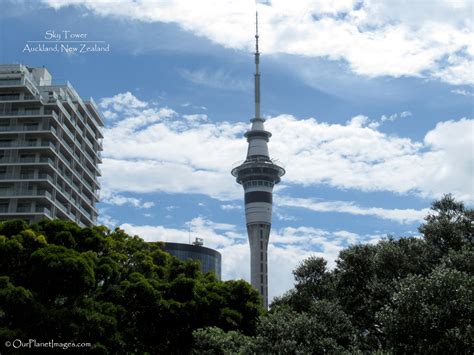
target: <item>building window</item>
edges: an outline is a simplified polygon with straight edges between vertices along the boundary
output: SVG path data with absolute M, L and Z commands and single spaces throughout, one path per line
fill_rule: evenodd
M 12 140 L 10 139 L 0 139 L 0 147 L 10 147 L 12 143 Z
M 23 162 L 34 162 L 35 160 L 35 154 L 20 154 L 20 161 Z
M 38 130 L 38 125 L 39 127 L 38 123 L 25 123 L 24 125 L 24 129 L 25 131 Z
M 3 78 L 5 79 L 0 79 L 0 85 L 20 85 L 21 83 L 21 78 Z
M 0 101 L 19 100 L 19 94 L 1 94 L 0 97 Z
M 1 201 L 0 204 L 0 212 L 4 213 L 8 212 L 9 205 L 9 201 Z
M 26 212 L 30 212 L 31 208 L 31 203 L 29 202 L 19 202 L 17 206 L 17 212 L 23 213 Z

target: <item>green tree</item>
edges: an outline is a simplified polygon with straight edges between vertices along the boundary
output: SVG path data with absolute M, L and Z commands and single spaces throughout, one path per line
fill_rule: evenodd
M 469 354 L 474 344 L 474 326 L 472 322 L 474 318 L 474 278 L 466 273 L 440 266 L 427 276 L 411 275 L 401 282 L 398 290 L 393 296 L 391 302 L 386 305 L 378 315 L 383 331 L 387 338 L 387 345 L 398 353 L 441 354 Z
M 6 221 L 0 223 L 0 344 L 13 338 L 63 341 L 68 342 L 92 342 L 94 353 L 185 353 L 190 351 L 193 341 L 192 334 L 193 330 L 210 326 L 219 326 L 226 330 L 240 330 L 247 334 L 254 334 L 257 320 L 262 311 L 259 294 L 245 281 L 219 281 L 211 274 L 202 274 L 197 263 L 192 261 L 182 262 L 164 251 L 162 243 L 147 243 L 137 236 L 129 236 L 121 229 L 110 230 L 104 227 L 81 228 L 74 223 L 54 220 L 28 225 L 22 221 Z
M 327 261 L 322 258 L 312 256 L 302 261 L 293 272 L 295 280 L 295 288 L 291 290 L 282 296 L 274 299 L 271 305 L 271 309 L 285 305 L 299 312 L 307 311 L 315 301 L 326 299 L 331 299 L 334 295 L 334 279 L 333 274 L 327 269 Z
M 257 353 L 311 354 L 321 354 L 325 353 L 336 354 L 350 353 L 354 351 L 351 345 L 355 336 L 354 329 L 348 317 L 339 305 L 326 300 L 313 302 L 308 312 L 297 312 L 285 307 L 280 308 L 261 318 L 257 331 L 257 336 L 254 343 Z
M 198 329 L 193 332 L 194 341 L 193 353 L 197 354 L 218 355 L 243 354 L 250 354 L 255 353 L 253 344 L 254 338 L 244 335 L 237 331 L 230 331 L 226 332 L 220 328 L 216 327 L 210 327 Z
M 419 230 L 423 235 L 428 244 L 433 247 L 435 256 L 440 257 L 445 254 L 451 249 L 458 250 L 467 245 L 472 245 L 474 242 L 474 231 L 473 226 L 474 214 L 474 210 L 465 208 L 464 204 L 455 200 L 452 195 L 448 194 L 441 199 L 432 203 L 431 211 L 425 219 L 427 222 L 420 226 Z
M 308 311 L 315 301 L 326 299 L 339 305 L 348 317 L 355 330 L 354 346 L 366 352 L 381 351 L 389 347 L 396 352 L 404 352 L 403 347 L 397 348 L 393 339 L 397 323 L 394 321 L 389 328 L 386 317 L 377 316 L 381 311 L 393 303 L 400 291 L 400 284 L 416 276 L 423 280 L 431 275 L 434 270 L 441 266 L 448 270 L 461 272 L 472 278 L 474 271 L 474 252 L 472 235 L 473 211 L 465 208 L 463 204 L 455 201 L 451 195 L 446 195 L 441 200 L 433 202 L 432 211 L 426 218 L 426 223 L 419 228 L 424 238 L 404 238 L 396 239 L 389 237 L 373 245 L 352 245 L 342 251 L 336 261 L 336 268 L 331 271 L 327 270 L 324 260 L 312 257 L 302 262 L 295 270 L 295 288 L 273 302 L 272 309 L 286 306 L 291 310 L 300 314 Z M 456 333 L 464 343 L 471 341 L 469 327 L 465 326 L 463 331 Z M 435 312 L 425 314 L 426 321 L 441 327 L 430 315 L 436 316 Z M 425 328 L 419 326 L 418 330 L 426 339 L 430 338 Z M 450 302 L 459 302 L 452 296 L 452 301 L 448 298 L 444 307 L 448 307 Z M 445 341 L 455 344 L 455 338 L 446 337 Z M 461 302 L 467 302 L 468 298 L 464 297 Z M 416 341 L 421 341 L 421 334 Z M 424 293 L 423 297 L 427 297 L 428 293 Z M 402 331 L 405 336 L 410 336 Z

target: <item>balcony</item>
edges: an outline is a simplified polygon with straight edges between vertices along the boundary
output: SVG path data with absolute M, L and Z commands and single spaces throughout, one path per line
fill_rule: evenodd
M 51 148 L 55 151 L 55 145 L 50 141 L 0 141 L 0 148 L 21 148 L 42 147 L 47 147 Z
M 68 192 L 62 187 L 60 186 L 56 186 L 57 189 L 65 196 L 67 200 L 71 200 L 72 199 L 72 195 Z
M 64 212 L 66 214 L 68 214 L 68 210 L 66 206 L 57 200 L 54 201 L 57 206 L 58 206 L 60 210 Z
M 16 101 L 20 100 L 20 95 L 18 94 L 7 94 L 5 95 L 0 95 L 0 101 Z
M 10 157 L 4 157 L 0 158 L 0 164 L 15 164 L 28 163 L 32 163 L 36 162 L 36 158 L 34 157 L 14 157 L 16 158 Z
M 51 217 L 51 210 L 46 207 L 42 206 L 38 206 L 34 207 L 32 205 L 29 205 L 25 206 L 18 206 L 16 212 L 19 213 L 32 213 L 36 214 L 41 213 Z
M 33 111 L 14 111 L 0 112 L 0 117 L 19 116 L 25 117 L 36 116 L 41 116 L 39 117 L 46 116 L 53 116 L 58 122 L 58 116 L 56 112 L 54 111 L 49 112 L 45 110 L 45 112 L 41 114 L 39 110 L 35 110 Z
M 49 157 L 45 157 L 42 156 L 38 157 L 15 157 L 17 158 L 10 157 L 6 157 L 0 158 L 0 164 L 10 164 L 39 163 L 46 163 L 52 165 L 54 168 L 55 162 L 55 160 Z
M 36 175 L 35 173 L 24 173 L 20 174 L 4 173 L 0 173 L 0 180 L 46 180 L 52 183 L 54 183 L 54 178 L 50 175 L 46 173 L 42 172 L 41 172 Z
M 0 197 L 46 197 L 50 199 L 51 199 L 52 195 L 51 194 L 48 190 L 44 190 L 44 189 L 33 191 L 35 190 L 21 189 L 0 189 Z
M 46 173 L 39 173 L 38 175 L 38 179 L 45 180 L 46 180 L 52 183 L 53 185 L 54 183 L 54 177 Z
M 25 132 L 32 131 L 30 132 L 46 131 L 56 133 L 57 129 L 53 126 L 49 126 L 29 125 L 14 125 L 8 126 L 4 125 L 0 125 L 0 132 Z
M 67 134 L 72 141 L 75 141 L 75 138 L 73 133 L 68 129 L 66 125 L 63 125 L 62 127 L 64 132 Z
M 6 78 L 0 79 L 0 86 L 4 86 L 19 85 L 23 85 L 23 81 L 21 77 L 17 78 Z
M 57 93 L 53 91 L 54 92 L 49 93 L 47 99 L 47 103 L 51 104 L 52 103 L 56 103 L 56 102 L 58 99 L 58 95 Z

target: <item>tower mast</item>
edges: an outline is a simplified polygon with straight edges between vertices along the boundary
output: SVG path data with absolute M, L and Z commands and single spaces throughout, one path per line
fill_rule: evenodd
M 265 130 L 264 125 L 265 120 L 261 117 L 260 108 L 260 75 L 259 68 L 260 54 L 258 44 L 259 37 L 258 30 L 258 12 L 256 12 L 255 57 L 255 116 L 250 120 L 252 127 L 243 135 L 247 138 L 248 146 L 246 161 L 232 170 L 232 174 L 238 183 L 244 187 L 246 224 L 250 248 L 251 285 L 262 295 L 263 307 L 268 308 L 268 262 L 267 253 L 271 227 L 273 187 L 280 182 L 280 178 L 285 174 L 285 170 L 270 159 L 268 148 L 268 143 L 271 133 Z
M 258 30 L 258 11 L 256 11 L 256 23 L 255 46 L 255 54 L 254 52 L 255 60 L 255 70 L 254 79 L 255 101 L 255 118 L 260 118 L 260 79 L 259 66 L 260 56 L 258 44 L 259 37 Z

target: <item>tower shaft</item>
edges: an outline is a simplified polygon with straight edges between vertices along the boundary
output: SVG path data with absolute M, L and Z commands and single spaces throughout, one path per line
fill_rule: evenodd
M 271 225 L 269 224 L 253 223 L 255 224 L 248 224 L 247 229 L 250 247 L 251 285 L 259 292 L 263 299 L 263 306 L 268 309 L 268 267 L 267 252 Z
M 280 178 L 284 175 L 285 170 L 273 162 L 270 158 L 268 148 L 268 143 L 271 133 L 265 130 L 264 125 L 265 120 L 260 116 L 260 74 L 259 70 L 260 54 L 258 44 L 259 37 L 258 32 L 258 13 L 256 13 L 256 31 L 255 72 L 254 76 L 255 82 L 255 117 L 250 120 L 252 124 L 251 129 L 245 133 L 248 143 L 247 157 L 243 163 L 232 170 L 232 175 L 236 177 L 236 181 L 243 186 L 245 194 L 245 212 L 250 251 L 251 284 L 262 296 L 264 308 L 268 308 L 268 262 L 267 253 L 271 227 L 272 209 L 273 186 L 280 182 Z

